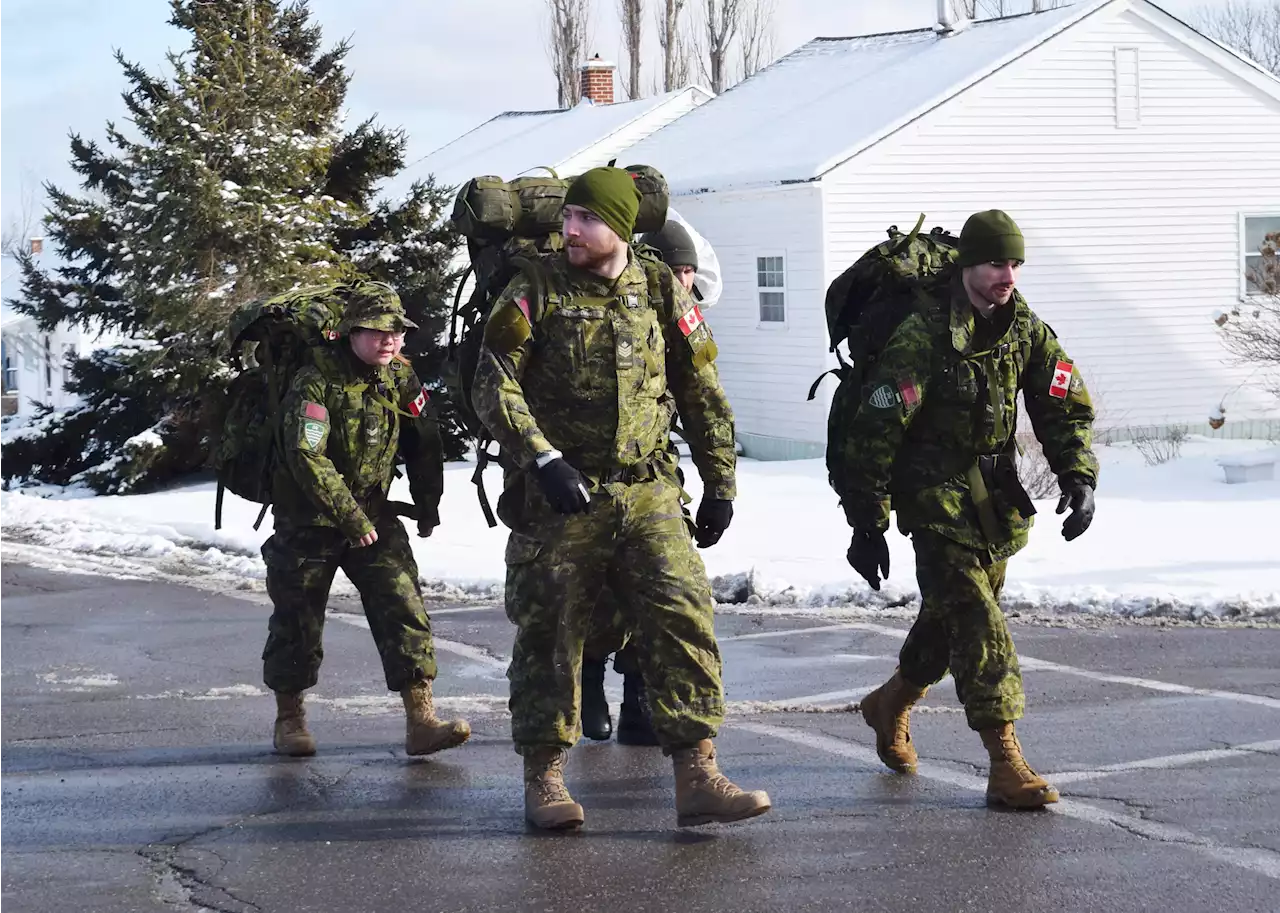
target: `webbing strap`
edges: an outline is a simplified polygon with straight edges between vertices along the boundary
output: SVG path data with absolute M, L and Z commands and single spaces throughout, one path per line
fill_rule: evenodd
M 979 462 L 975 460 L 966 473 L 966 478 L 974 504 L 977 510 L 980 526 L 989 543 L 999 542 L 999 527 L 988 488 L 982 474 Z
M 376 392 L 371 390 L 368 394 L 372 400 L 394 414 L 413 420 L 420 417 L 406 411 L 402 410 Z
M 483 474 L 492 458 L 488 452 L 486 442 L 478 442 L 477 447 L 477 466 L 472 477 L 472 483 L 477 487 L 477 497 L 488 526 L 492 528 L 497 527 L 497 521 L 492 510 L 484 485 Z

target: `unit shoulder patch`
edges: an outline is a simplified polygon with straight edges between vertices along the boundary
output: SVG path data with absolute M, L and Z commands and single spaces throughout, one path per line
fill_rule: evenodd
M 899 394 L 890 383 L 883 383 L 872 390 L 867 401 L 870 406 L 877 409 L 891 409 L 899 405 L 900 401 Z
M 299 448 L 314 451 L 320 450 L 329 430 L 328 424 L 314 419 L 306 419 L 299 427 Z

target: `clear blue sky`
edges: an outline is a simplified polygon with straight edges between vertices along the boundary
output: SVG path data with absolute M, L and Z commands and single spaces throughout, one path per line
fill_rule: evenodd
M 544 0 L 312 0 L 313 17 L 323 26 L 328 42 L 350 36 L 354 46 L 347 63 L 355 74 L 348 99 L 350 124 L 376 113 L 382 123 L 408 129 L 412 161 L 502 110 L 553 107 L 556 90 L 542 42 Z M 73 130 L 92 138 L 101 137 L 106 119 L 122 117 L 123 78 L 112 56 L 114 48 L 152 70 L 162 69 L 166 49 L 184 47 L 183 35 L 166 24 L 168 5 L 164 0 L 4 0 L 0 18 L 0 215 L 6 225 L 20 210 L 22 191 L 48 179 L 64 187 L 76 186 L 68 160 L 67 135 Z M 777 0 L 777 51 L 787 52 L 815 35 L 845 35 L 926 26 L 934 20 L 935 0 Z M 596 9 L 591 51 L 616 60 L 621 56 L 614 0 L 594 0 Z M 1194 8 L 1225 0 L 1164 0 L 1163 6 L 1176 15 L 1187 17 Z M 484 35 L 483 48 L 466 46 L 467 35 Z M 648 42 L 654 44 L 652 23 L 646 22 Z M 481 32 L 476 23 L 503 25 Z

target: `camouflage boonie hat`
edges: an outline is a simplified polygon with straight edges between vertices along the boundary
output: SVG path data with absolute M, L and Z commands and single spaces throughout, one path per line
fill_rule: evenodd
M 409 319 L 395 290 L 388 283 L 367 281 L 354 284 L 348 294 L 348 302 L 344 316 L 338 327 L 339 332 L 345 334 L 356 328 L 361 328 L 393 332 L 402 332 L 409 329 L 417 329 L 418 325 Z

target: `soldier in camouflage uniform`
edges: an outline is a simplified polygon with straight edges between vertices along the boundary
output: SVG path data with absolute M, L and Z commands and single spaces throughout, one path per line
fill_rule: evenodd
M 902 322 L 869 372 L 855 416 L 841 432 L 829 469 L 854 535 L 848 561 L 876 590 L 889 569 L 885 536 L 891 508 L 897 511 L 899 530 L 913 539 L 922 609 L 904 644 L 895 676 L 861 702 L 864 719 L 875 731 L 879 757 L 894 771 L 913 772 L 918 759 L 909 734 L 909 708 L 950 669 L 970 727 L 978 731 L 991 759 L 987 800 L 1030 809 L 1057 801 L 1058 793 L 1026 764 L 1012 723 L 1023 716 L 1024 693 L 1015 649 L 999 605 L 1008 559 L 1025 545 L 1035 509 L 1015 476 L 1016 395 L 1021 389 L 1033 429 L 1061 486 L 1058 514 L 1071 507 L 1062 532 L 1069 541 L 1083 533 L 1092 521 L 1098 464 L 1091 450 L 1092 403 L 1082 378 L 1050 328 L 1034 314 L 1014 287 L 1025 254 L 1022 234 L 1009 215 L 995 210 L 972 215 L 962 230 L 957 268 L 919 286 L 911 315 Z
M 619 744 L 645 746 L 659 745 L 657 734 L 653 730 L 643 678 L 638 639 L 626 629 L 625 616 L 612 593 L 606 585 L 591 622 L 583 656 L 581 717 L 583 734 L 589 738 L 600 741 L 609 739 L 612 733 L 612 723 L 604 690 L 605 665 L 609 656 L 614 655 L 614 671 L 623 676 L 623 698 L 618 721 L 617 740 Z M 698 265 L 697 251 L 689 232 L 679 222 L 669 219 L 661 229 L 644 235 L 639 242 L 656 250 L 685 291 L 692 293 Z M 677 465 L 675 469 L 678 483 L 683 487 L 683 472 Z M 715 542 L 699 541 L 699 547 L 708 547 Z M 672 456 L 678 465 L 678 452 Z
M 584 636 L 602 590 L 608 581 L 644 646 L 642 658 L 655 731 L 674 766 L 678 823 L 683 826 L 746 819 L 771 808 L 766 793 L 741 791 L 718 771 L 712 740 L 724 716 L 723 688 L 709 582 L 692 540 L 667 449 L 673 411 L 678 407 L 695 462 L 707 488 L 696 521 L 699 534 L 718 538 L 732 518 L 736 462 L 732 416 L 714 365 L 714 341 L 697 307 L 661 264 L 643 265 L 629 247 L 640 198 L 630 174 L 617 168 L 597 168 L 574 179 L 564 198 L 565 253 L 543 261 L 544 283 L 522 274 L 499 297 L 488 320 L 472 395 L 473 406 L 517 469 L 510 473 L 498 511 L 512 531 L 506 550 L 506 611 L 518 629 L 509 670 L 513 739 L 525 762 L 525 817 L 535 827 L 570 830 L 583 824 L 583 811 L 563 784 L 566 751 L 579 739 L 579 687 Z
M 361 283 L 352 290 L 339 331 L 344 339 L 316 353 L 312 363 L 296 372 L 281 408 L 283 456 L 273 482 L 274 533 L 263 546 L 268 591 L 274 606 L 263 656 L 265 684 L 276 693 L 278 713 L 274 731 L 275 750 L 294 757 L 315 754 L 315 742 L 306 727 L 302 693 L 316 684 L 323 654 L 322 633 L 327 598 L 336 571 L 341 568 L 359 592 L 382 661 L 388 689 L 401 693 L 406 711 L 406 752 L 421 756 L 463 743 L 471 733 L 466 721 L 442 722 L 435 717 L 431 684 L 437 672 L 430 627 L 418 581 L 418 571 L 403 524 L 386 504 L 398 454 L 403 457 L 417 514 L 419 537 L 428 537 L 439 523 L 438 506 L 443 488 L 442 447 L 437 424 L 424 387 L 399 354 L 405 330 L 416 326 L 407 318 L 396 293 L 385 283 Z

